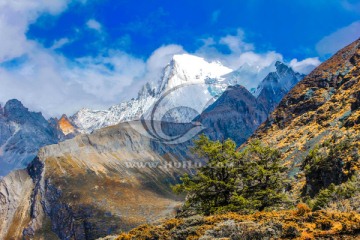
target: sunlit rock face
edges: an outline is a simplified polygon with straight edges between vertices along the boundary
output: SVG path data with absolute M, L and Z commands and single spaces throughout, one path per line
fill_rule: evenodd
M 62 116 L 58 122 L 58 126 L 59 128 L 66 136 L 72 134 L 76 134 L 76 129 L 72 123 L 70 121 L 66 115 L 62 115 Z

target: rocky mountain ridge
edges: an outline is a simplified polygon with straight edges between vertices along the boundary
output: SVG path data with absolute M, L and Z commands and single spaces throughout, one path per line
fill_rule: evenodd
M 231 71 L 217 62 L 209 63 L 201 58 L 189 55 L 179 55 L 174 57 L 170 64 L 165 68 L 163 77 L 156 88 L 146 83 L 140 91 L 137 99 L 114 106 L 107 111 L 94 111 L 87 109 L 82 109 L 73 116 L 69 117 L 63 115 L 60 119 L 52 118 L 47 122 L 40 113 L 32 113 L 16 100 L 9 101 L 1 111 L 0 122 L 2 129 L 0 140 L 0 159 L 3 163 L 1 175 L 5 175 L 14 169 L 24 168 L 35 156 L 38 149 L 43 146 L 56 143 L 73 137 L 81 133 L 85 128 L 87 132 L 104 127 L 126 121 L 143 118 L 155 121 L 180 122 L 190 122 L 196 117 L 226 90 L 227 86 L 241 81 L 232 77 L 228 79 L 220 77 Z M 227 119 L 221 117 L 222 125 L 227 127 L 219 128 L 220 125 L 214 123 L 216 117 L 214 113 L 204 112 L 208 119 L 201 118 L 204 126 L 208 128 L 207 133 L 216 137 L 222 138 L 233 137 L 240 144 L 246 140 L 256 128 L 260 124 L 265 120 L 272 107 L 301 76 L 279 61 L 276 65 L 277 70 L 269 74 L 260 85 L 262 90 L 258 98 L 262 99 L 262 103 L 266 108 L 256 107 L 258 112 L 247 114 L 247 105 L 243 109 L 238 108 L 232 109 L 234 116 L 227 115 L 230 122 L 226 123 Z M 248 103 L 254 101 L 254 97 L 245 90 L 230 94 L 232 97 L 239 93 L 238 99 L 226 100 L 227 103 L 241 99 Z M 247 128 L 240 135 L 234 120 L 243 125 L 244 117 L 254 115 L 255 120 L 247 120 Z M 173 91 L 168 90 L 185 83 L 192 83 Z M 265 84 L 273 73 L 272 84 Z M 192 64 L 187 63 L 190 59 Z M 37 134 L 35 138 L 31 137 Z
M 58 135 L 63 135 L 60 133 L 50 125 L 48 121 L 43 117 L 41 113 L 31 112 L 26 108 L 22 104 L 20 101 L 14 99 L 8 101 L 0 112 L 0 176 L 4 176 L 14 169 L 25 168 L 36 155 L 39 149 L 44 146 L 57 143 L 59 140 Z
M 252 138 L 257 138 L 264 142 L 276 144 L 275 146 L 283 150 L 287 161 L 291 162 L 292 169 L 299 169 L 299 164 L 309 150 L 313 149 L 316 144 L 321 142 L 328 138 L 334 133 L 348 133 L 352 135 L 358 135 L 359 111 L 358 104 L 359 90 L 359 64 L 360 40 L 357 40 L 337 53 L 330 59 L 322 64 L 307 76 L 286 95 L 266 122 L 259 127 Z

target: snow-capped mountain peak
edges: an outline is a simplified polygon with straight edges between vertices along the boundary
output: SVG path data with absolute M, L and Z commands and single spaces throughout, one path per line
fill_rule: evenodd
M 106 110 L 100 110 L 82 109 L 70 118 L 71 122 L 76 126 L 78 131 L 89 133 L 97 129 L 127 121 L 137 120 L 142 117 L 146 119 L 152 118 L 154 115 L 150 114 L 153 106 L 157 103 L 158 116 L 154 120 L 182 122 L 187 122 L 195 117 L 194 114 L 200 114 L 203 109 L 209 104 L 214 101 L 226 90 L 228 86 L 241 85 L 248 89 L 253 95 L 258 96 L 267 81 L 262 81 L 268 74 L 281 81 L 282 89 L 287 90 L 299 80 L 300 76 L 296 75 L 291 69 L 281 62 L 277 62 L 267 67 L 252 66 L 247 63 L 235 71 L 223 65 L 218 61 L 208 62 L 204 58 L 188 54 L 173 55 L 171 60 L 164 68 L 162 76 L 158 81 L 147 83 L 141 88 L 136 99 L 132 99 L 113 106 Z M 161 105 L 157 102 L 161 99 Z
M 181 54 L 177 55 L 174 55 L 170 63 L 165 67 L 163 76 L 161 80 L 160 85 L 159 92 L 162 92 L 180 85 L 183 84 L 188 84 L 205 83 L 205 79 L 218 78 L 233 71 L 233 70 L 229 68 L 224 66 L 218 61 L 214 62 L 208 62 L 203 58 L 188 54 Z

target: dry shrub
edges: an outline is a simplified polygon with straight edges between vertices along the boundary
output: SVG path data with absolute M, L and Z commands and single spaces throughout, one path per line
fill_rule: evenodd
M 309 206 L 307 204 L 303 203 L 299 203 L 297 206 L 296 213 L 297 216 L 303 216 L 307 213 L 311 212 L 311 210 Z

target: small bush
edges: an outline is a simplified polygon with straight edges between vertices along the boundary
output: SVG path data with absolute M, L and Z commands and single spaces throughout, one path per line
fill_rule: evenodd
M 299 216 L 303 216 L 307 213 L 312 211 L 311 210 L 309 206 L 307 204 L 303 203 L 299 203 L 297 206 L 296 215 Z

